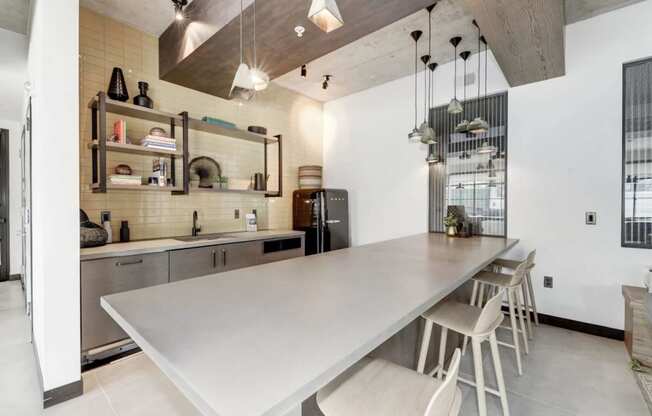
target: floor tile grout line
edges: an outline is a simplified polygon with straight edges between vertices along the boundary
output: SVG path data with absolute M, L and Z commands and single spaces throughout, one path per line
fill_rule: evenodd
M 113 405 L 111 399 L 108 394 L 105 390 L 100 379 L 97 375 L 94 375 L 95 378 L 101 391 L 108 403 L 111 410 L 114 415 L 115 416 L 120 416 L 119 414 Z

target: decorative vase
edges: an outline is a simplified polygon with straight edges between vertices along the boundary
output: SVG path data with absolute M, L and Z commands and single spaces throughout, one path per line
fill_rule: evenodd
M 114 67 L 113 70 L 107 93 L 110 98 L 116 100 L 124 102 L 128 100 L 129 96 L 126 84 L 122 70 L 118 67 Z
M 457 233 L 457 228 L 454 226 L 449 226 L 447 229 L 447 235 L 451 236 L 455 236 Z
M 149 87 L 148 83 L 143 81 L 139 81 L 138 86 L 140 94 L 133 98 L 133 103 L 136 105 L 145 107 L 149 108 L 153 108 L 153 101 L 147 96 L 147 91 Z

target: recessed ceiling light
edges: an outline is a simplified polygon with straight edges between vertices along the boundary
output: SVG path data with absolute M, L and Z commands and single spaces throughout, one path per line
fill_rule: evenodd
M 300 25 L 294 28 L 294 30 L 299 38 L 303 37 L 303 35 L 305 31 L 305 27 L 304 27 Z

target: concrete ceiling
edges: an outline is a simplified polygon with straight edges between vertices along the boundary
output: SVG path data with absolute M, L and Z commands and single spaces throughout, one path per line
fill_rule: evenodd
M 0 28 L 12 31 L 21 34 L 26 34 L 27 28 L 29 4 L 29 0 L 0 0 Z
M 362 38 L 307 64 L 307 78 L 302 78 L 298 68 L 274 80 L 277 84 L 296 91 L 320 101 L 328 101 L 376 86 L 408 75 L 414 72 L 414 43 L 409 34 L 415 30 L 422 30 L 424 34 L 420 40 L 418 56 L 428 53 L 428 12 L 422 10 Z M 458 49 L 458 53 L 464 50 L 477 51 L 477 30 L 472 24 L 473 17 L 463 9 L 460 2 L 455 0 L 441 0 L 432 12 L 432 49 L 433 61 L 442 64 L 452 61 L 454 51 L 449 42 L 450 38 L 458 35 L 464 38 Z M 334 75 L 327 90 L 321 89 L 322 77 L 326 74 Z
M 80 6 L 88 8 L 96 12 L 127 24 L 144 32 L 148 33 L 157 37 L 161 35 L 165 30 L 174 20 L 174 8 L 171 0 L 80 0 Z
M 566 23 L 569 24 L 586 19 L 623 7 L 643 1 L 644 0 L 566 0 L 565 7 Z

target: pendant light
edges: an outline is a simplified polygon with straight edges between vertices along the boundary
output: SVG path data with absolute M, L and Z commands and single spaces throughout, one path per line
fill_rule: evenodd
M 421 60 L 424 64 L 424 120 L 420 126 L 419 129 L 422 135 L 420 142 L 426 144 L 432 144 L 436 143 L 434 140 L 434 131 L 430 126 L 428 122 L 428 111 L 429 103 L 428 97 L 429 93 L 428 86 L 428 67 L 427 65 L 430 59 L 430 55 L 425 55 L 421 57 Z
M 269 84 L 269 76 L 257 66 L 257 57 L 256 34 L 256 0 L 253 0 L 253 37 L 254 59 L 254 64 L 251 70 L 251 77 L 253 85 L 255 91 L 261 91 L 267 88 Z
M 437 155 L 434 152 L 430 152 L 427 158 L 426 157 L 426 162 L 429 164 L 435 164 L 439 163 L 439 159 Z
M 344 24 L 343 20 L 336 2 L 336 0 L 312 0 L 311 6 L 308 14 L 308 18 L 323 31 L 327 33 L 339 28 Z
M 477 150 L 476 148 L 476 153 L 481 154 L 486 154 L 493 155 L 497 154 L 498 148 L 490 144 L 487 138 Z M 485 46 L 485 86 L 484 107 L 484 112 L 486 117 L 487 111 L 487 52 L 487 47 L 486 40 L 484 40 L 484 37 L 480 37 Z M 485 133 L 489 130 L 489 125 L 485 121 L 485 125 L 480 127 L 479 129 L 473 131 L 474 134 L 478 134 Z M 478 131 L 478 133 L 475 132 Z
M 467 69 L 467 61 L 470 55 L 470 51 L 463 51 L 460 55 L 464 62 L 464 79 L 463 83 L 464 89 L 464 102 L 466 105 L 467 97 L 466 93 L 467 89 L 466 81 Z M 460 133 L 464 133 L 468 132 L 469 122 L 465 116 L 465 108 L 463 108 L 463 120 L 455 127 L 455 132 Z
M 479 154 L 486 154 L 493 155 L 497 153 L 497 149 L 494 145 L 490 145 L 488 140 L 485 140 L 481 145 L 481 146 L 476 149 L 476 153 Z
M 436 144 L 441 140 L 437 137 L 437 133 L 436 126 L 437 126 L 436 117 L 437 112 L 435 111 L 433 114 L 433 121 L 432 125 L 433 135 L 433 139 L 435 143 L 430 144 L 429 148 L 430 152 L 426 160 L 427 163 L 431 164 L 435 164 L 441 161 L 439 157 L 438 151 Z M 431 108 L 434 103 L 435 91 L 435 80 L 434 73 L 439 64 L 432 62 L 427 66 L 430 70 L 430 103 L 429 105 Z
M 178 21 L 184 20 L 185 17 L 183 12 L 183 8 L 188 4 L 188 0 L 172 0 L 175 12 L 175 19 Z
M 415 80 L 414 101 L 414 129 L 408 134 L 408 139 L 413 142 L 420 142 L 422 134 L 417 127 L 417 63 L 417 53 L 418 41 L 422 34 L 422 31 L 418 30 L 414 31 L 410 34 L 415 43 L 414 64 L 415 71 L 415 75 L 414 80 Z
M 456 86 L 457 76 L 457 47 L 462 40 L 462 37 L 455 37 L 449 40 L 454 48 L 454 63 L 455 67 L 454 74 L 454 97 L 450 102 L 448 108 L 448 114 L 458 114 L 463 112 L 463 107 L 461 103 L 457 99 L 456 94 L 457 90 Z
M 237 98 L 246 101 L 250 100 L 253 96 L 255 92 L 250 70 L 248 65 L 244 63 L 243 40 L 243 0 L 241 0 L 240 27 L 240 63 L 233 81 L 230 93 L 230 98 Z
M 486 42 L 481 34 L 480 29 L 476 21 L 473 19 L 473 24 L 477 27 L 478 31 L 478 90 L 477 101 L 478 113 L 476 118 L 468 125 L 468 131 L 473 134 L 478 135 L 487 132 L 489 128 L 488 122 L 483 119 L 480 114 L 481 103 L 480 98 L 481 86 L 480 82 L 481 80 L 480 76 L 481 70 L 481 41 L 486 47 Z M 486 51 L 485 54 L 485 102 L 486 100 L 487 82 Z M 485 118 L 486 116 L 486 106 L 485 104 Z
M 425 107 L 424 116 L 424 121 L 419 129 L 422 132 L 421 143 L 432 145 L 437 143 L 435 136 L 435 132 L 429 123 L 429 112 L 431 107 L 430 96 L 431 96 L 430 91 L 431 83 L 428 82 L 429 75 L 428 72 L 428 63 L 430 62 L 432 45 L 432 28 L 431 15 L 436 3 L 429 6 L 426 9 L 428 13 L 428 26 L 429 30 L 428 35 L 428 46 L 429 54 L 421 57 L 422 61 L 424 64 L 424 103 Z

